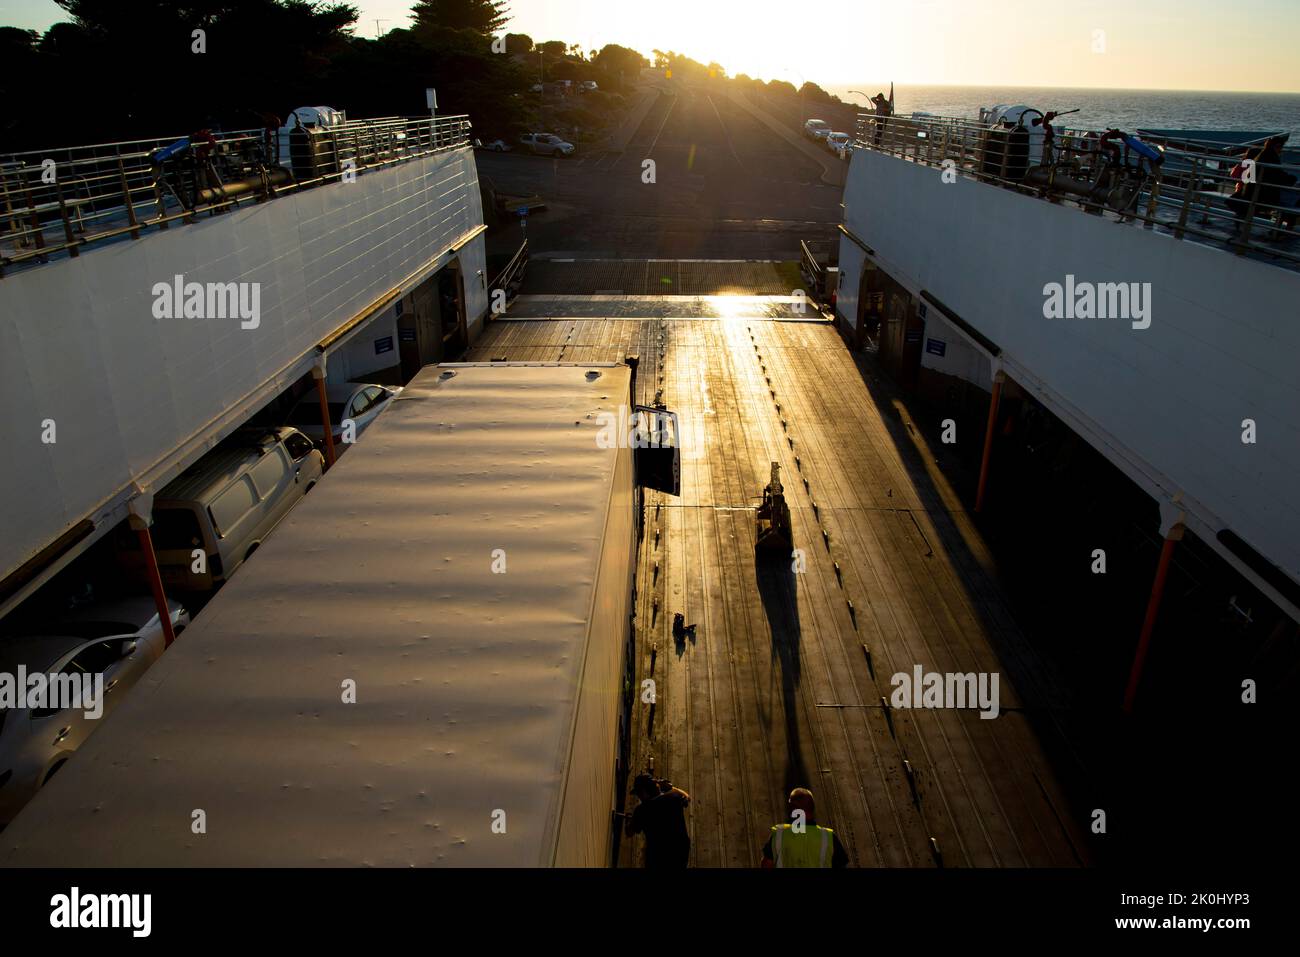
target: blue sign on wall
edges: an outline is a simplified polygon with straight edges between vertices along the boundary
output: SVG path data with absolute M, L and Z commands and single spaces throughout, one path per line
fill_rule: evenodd
M 941 340 L 933 339 L 928 339 L 926 343 L 926 352 L 943 357 L 946 353 L 946 342 Z
M 414 327 L 399 329 L 399 340 L 402 342 L 408 342 L 412 343 L 417 341 L 416 330 Z
M 375 340 L 375 354 L 379 355 L 393 350 L 394 346 L 392 336 L 379 338 Z
M 914 330 L 908 330 L 905 334 L 905 343 L 920 343 L 922 336 L 922 331 L 918 329 Z

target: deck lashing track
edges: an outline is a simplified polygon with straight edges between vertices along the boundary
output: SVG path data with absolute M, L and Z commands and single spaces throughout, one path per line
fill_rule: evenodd
M 1078 864 L 1078 829 L 1022 709 L 1058 708 L 1061 693 L 1004 606 L 987 549 L 901 408 L 880 384 L 871 387 L 829 326 L 753 319 L 594 320 L 519 320 L 492 324 L 469 355 L 473 360 L 614 361 L 639 353 L 637 401 L 652 402 L 658 389 L 700 447 L 684 452 L 681 498 L 649 493 L 638 573 L 636 680 L 656 680 L 656 704 L 634 700 L 632 770 L 649 765 L 691 792 L 692 863 L 698 866 L 753 866 L 771 825 L 784 817 L 784 793 L 793 783 L 807 784 L 817 793 L 820 819 L 836 827 L 856 863 L 866 866 L 1005 866 Z M 975 711 L 885 709 L 893 675 L 920 663 L 927 672 L 1000 671 L 1003 716 L 983 722 Z M 779 462 L 806 571 L 786 576 L 754 568 L 754 513 L 771 460 Z M 675 611 L 697 626 L 695 639 L 677 647 L 671 630 Z M 623 864 L 640 862 L 641 841 L 624 843 Z

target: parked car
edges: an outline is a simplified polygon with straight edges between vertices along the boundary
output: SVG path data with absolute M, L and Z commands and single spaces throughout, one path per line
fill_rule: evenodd
M 574 153 L 575 147 L 570 143 L 553 134 L 545 133 L 530 133 L 522 136 L 520 141 L 522 145 L 529 149 L 535 154 L 569 156 Z
M 512 147 L 499 138 L 485 143 L 476 140 L 476 146 L 485 150 L 499 152 L 507 152 L 512 150 Z
M 0 707 L 0 825 L 7 824 L 96 729 L 126 693 L 164 652 L 164 635 L 152 596 L 134 596 L 91 604 L 34 629 L 35 633 L 0 639 L 0 673 L 15 675 L 21 665 L 29 675 L 37 671 L 70 675 L 103 674 L 103 701 L 92 708 Z M 191 621 L 186 609 L 176 601 L 168 600 L 173 628 L 178 634 Z M 99 710 L 98 717 L 87 717 L 87 710 Z
M 841 159 L 848 161 L 858 145 L 851 139 L 838 148 L 837 152 Z
M 326 393 L 335 446 L 336 456 L 342 454 L 351 443 L 344 442 L 344 421 L 352 420 L 355 430 L 354 440 L 358 439 L 383 409 L 403 390 L 399 388 L 366 383 L 327 384 Z M 309 437 L 319 449 L 324 445 L 324 431 L 317 392 L 312 389 L 293 408 L 286 423 L 296 428 Z
M 831 132 L 826 136 L 825 141 L 827 148 L 839 155 L 844 146 L 851 142 L 852 138 L 850 134 L 842 132 Z
M 585 93 L 598 90 L 598 86 L 595 80 L 584 80 L 579 83 L 578 87 L 579 93 Z
M 820 141 L 825 140 L 829 133 L 832 131 L 830 126 L 826 121 L 814 118 L 806 121 L 804 125 L 804 134 L 815 141 Z
M 323 457 L 307 436 L 294 427 L 240 429 L 159 491 L 153 505 L 152 540 L 165 586 L 183 591 L 208 591 L 230 577 L 323 474 Z M 136 536 L 125 529 L 117 541 L 119 561 L 137 580 L 145 579 L 144 562 Z
M 530 88 L 530 92 L 537 93 L 542 93 L 544 89 L 543 83 L 535 83 Z

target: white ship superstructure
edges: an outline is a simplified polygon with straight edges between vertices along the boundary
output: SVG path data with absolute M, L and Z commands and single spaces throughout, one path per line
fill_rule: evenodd
M 1300 509 L 1295 480 L 1300 471 L 1300 375 L 1294 358 L 1300 350 L 1300 236 L 1296 229 L 1296 168 L 1264 139 L 1245 144 L 1226 135 L 1166 130 L 1163 136 L 1051 130 L 1052 115 L 1018 105 L 985 112 L 978 121 L 933 116 L 862 118 L 845 189 L 837 318 L 851 343 L 871 343 L 902 380 L 942 390 L 945 382 L 972 382 L 991 396 L 987 433 L 961 439 L 984 442 L 979 498 L 997 474 L 988 461 L 999 397 L 1009 385 L 1044 405 L 1159 503 L 1166 553 L 1185 530 L 1195 533 L 1287 614 L 1300 619 Z M 1070 521 L 1071 501 L 1062 500 L 1055 521 Z
M 474 339 L 488 310 L 483 214 L 466 116 L 350 121 L 325 107 L 296 110 L 284 128 L 50 150 L 0 157 L 0 369 L 7 403 L 2 436 L 12 464 L 0 479 L 0 495 L 9 505 L 0 552 L 0 615 L 125 517 L 130 501 L 151 495 L 257 410 L 309 372 L 338 383 L 399 363 L 407 374 Z

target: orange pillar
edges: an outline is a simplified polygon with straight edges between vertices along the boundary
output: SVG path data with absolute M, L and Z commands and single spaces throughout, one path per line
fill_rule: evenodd
M 156 556 L 149 528 L 152 497 L 149 496 L 144 506 L 150 511 L 142 513 L 133 501 L 129 521 L 137 534 L 145 563 L 147 575 L 164 634 L 164 648 L 169 647 L 176 638 Z
M 1123 707 L 1126 713 L 1131 713 L 1161 602 L 1173 553 L 1175 542 L 1182 537 L 1183 526 L 1174 524 L 1167 532 L 1161 550 L 1156 573 L 1126 690 Z
M 981 511 L 984 501 L 991 459 L 991 449 L 994 436 L 996 421 L 1005 374 L 1000 371 L 995 371 L 993 378 L 993 385 L 977 489 L 975 512 Z
M 324 378 L 323 374 L 315 378 L 316 382 L 324 432 L 325 450 L 325 463 L 327 469 L 335 463 L 335 450 L 332 432 L 332 424 L 330 419 Z

